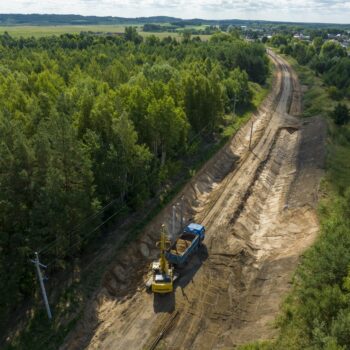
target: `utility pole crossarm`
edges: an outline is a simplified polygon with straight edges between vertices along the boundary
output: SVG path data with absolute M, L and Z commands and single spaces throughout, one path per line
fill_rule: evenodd
M 39 266 L 45 269 L 47 269 L 47 266 L 39 262 Z M 32 260 L 32 258 L 30 261 L 35 264 L 37 263 L 36 260 Z

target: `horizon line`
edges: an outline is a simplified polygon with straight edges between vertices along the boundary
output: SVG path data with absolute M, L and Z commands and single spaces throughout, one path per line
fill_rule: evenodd
M 51 15 L 60 16 L 75 16 L 86 17 L 107 18 L 128 19 L 130 20 L 135 19 L 135 20 L 143 18 L 165 17 L 185 21 L 195 20 L 212 21 L 218 21 L 216 22 L 225 21 L 244 21 L 255 22 L 253 21 L 262 22 L 280 23 L 293 24 L 313 24 L 346 25 L 350 25 L 350 21 L 349 23 L 321 22 L 311 22 L 287 21 L 268 20 L 256 19 L 251 19 L 233 18 L 223 19 L 203 18 L 199 17 L 189 18 L 184 18 L 166 15 L 159 15 L 145 16 L 131 17 L 113 16 L 85 15 L 74 13 L 65 14 L 53 13 L 40 13 L 34 12 L 32 13 L 0 13 L 0 15 L 19 15 L 28 16 L 32 15 L 53 16 Z M 1 24 L 6 25 L 7 24 Z

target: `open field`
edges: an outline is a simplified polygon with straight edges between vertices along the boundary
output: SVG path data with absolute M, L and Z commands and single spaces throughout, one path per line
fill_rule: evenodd
M 12 36 L 16 38 L 23 37 L 45 37 L 55 35 L 60 35 L 68 33 L 73 34 L 78 34 L 82 32 L 109 33 L 113 34 L 120 33 L 124 33 L 125 26 L 121 25 L 84 25 L 80 26 L 76 25 L 63 25 L 61 26 L 0 26 L 0 34 L 7 32 Z M 180 32 L 142 32 L 142 26 L 138 25 L 134 25 L 138 28 L 140 34 L 145 37 L 153 35 L 161 39 L 170 36 L 179 39 L 182 37 Z M 211 35 L 198 35 L 203 41 L 208 40 Z M 191 26 L 194 30 L 199 28 Z
M 62 26 L 0 26 L 0 34 L 3 34 L 6 30 L 12 37 L 32 37 L 30 36 L 39 37 L 64 34 L 66 33 L 77 34 L 81 32 L 86 32 L 88 31 L 106 33 L 123 33 L 126 26 L 118 25 L 99 25 L 79 26 L 75 25 L 67 26 Z

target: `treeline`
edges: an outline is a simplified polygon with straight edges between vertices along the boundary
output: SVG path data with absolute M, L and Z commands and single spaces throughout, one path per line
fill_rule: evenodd
M 178 27 L 179 29 L 179 26 L 169 25 L 163 25 L 152 23 L 148 23 L 143 25 L 143 31 L 146 32 L 175 32 Z
M 16 26 L 29 25 L 41 26 L 64 25 L 122 25 L 129 25 L 149 23 L 168 23 L 174 21 L 181 21 L 181 19 L 172 17 L 162 16 L 142 17 L 132 18 L 105 16 L 90 16 L 58 14 L 0 14 L 0 25 Z
M 186 28 L 187 25 L 185 21 L 181 22 L 177 22 L 170 25 L 150 24 L 144 24 L 143 27 L 143 31 L 146 32 L 166 32 L 170 33 L 173 32 L 178 33 L 182 33 L 186 32 L 195 35 L 210 35 L 220 31 L 216 26 L 210 26 L 208 25 L 203 28 L 199 27 L 196 29 L 192 27 L 188 28 Z M 224 26 L 219 28 L 223 31 L 226 31 L 228 27 L 229 26 Z
M 0 36 L 0 274 L 0 323 L 3 327 L 14 308 L 25 298 L 33 294 L 35 282 L 34 270 L 29 261 L 35 248 L 48 246 L 45 250 L 45 262 L 55 261 L 55 269 L 63 269 L 73 259 L 79 256 L 88 242 L 85 238 L 87 231 L 99 224 L 121 207 L 130 212 L 142 207 L 149 198 L 158 195 L 159 189 L 181 166 L 183 158 L 188 154 L 190 141 L 194 137 L 211 137 L 220 127 L 224 114 L 250 103 L 249 81 L 264 83 L 268 73 L 268 62 L 263 45 L 247 42 L 228 35 L 218 35 L 208 42 L 185 40 L 181 43 L 171 38 L 160 40 L 153 36 L 143 40 L 133 28 L 127 28 L 124 37 L 99 37 L 85 34 L 35 39 L 15 39 L 7 34 Z M 87 225 L 80 225 L 87 218 L 92 218 Z M 106 206 L 102 216 L 98 215 Z
M 341 44 L 334 40 L 326 40 L 324 36 L 317 36 L 313 38 L 312 42 L 308 42 L 299 40 L 286 35 L 279 34 L 271 37 L 271 44 L 276 47 L 279 47 L 280 51 L 285 54 L 290 55 L 296 59 L 299 64 L 309 66 L 317 75 L 321 76 L 323 80 L 329 88 L 329 92 L 332 98 L 339 99 L 343 97 L 350 97 L 350 58 L 345 48 L 341 46 Z

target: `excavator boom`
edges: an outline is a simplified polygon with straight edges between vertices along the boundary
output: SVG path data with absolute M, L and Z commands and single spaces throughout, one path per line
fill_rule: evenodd
M 169 264 L 165 256 L 165 254 L 167 247 L 170 243 L 166 238 L 166 232 L 165 227 L 166 226 L 162 225 L 160 240 L 157 245 L 160 249 L 160 256 L 159 261 L 153 262 L 151 265 L 152 278 L 152 282 L 151 286 L 152 288 L 152 292 L 157 293 L 169 293 L 173 291 L 173 267 L 169 266 Z

